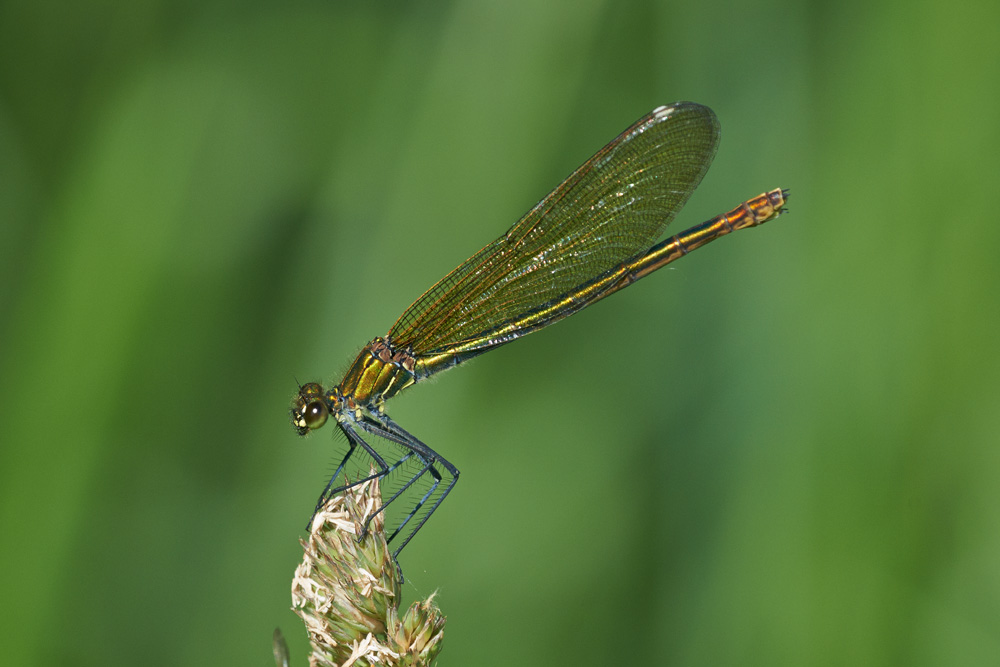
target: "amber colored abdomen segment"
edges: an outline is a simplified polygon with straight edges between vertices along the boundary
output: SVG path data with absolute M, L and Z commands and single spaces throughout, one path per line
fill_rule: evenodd
M 759 225 L 776 218 L 781 212 L 787 198 L 787 190 L 778 188 L 748 200 L 730 211 L 686 230 L 652 247 L 648 253 L 634 262 L 629 272 L 630 284 L 693 250 L 731 232 Z

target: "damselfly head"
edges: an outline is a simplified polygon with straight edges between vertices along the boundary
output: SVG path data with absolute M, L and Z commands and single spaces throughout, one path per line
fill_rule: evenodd
M 323 387 L 317 383 L 308 383 L 301 386 L 298 394 L 294 400 L 290 411 L 292 424 L 298 434 L 304 436 L 312 430 L 322 427 L 329 416 L 329 409 L 325 400 Z

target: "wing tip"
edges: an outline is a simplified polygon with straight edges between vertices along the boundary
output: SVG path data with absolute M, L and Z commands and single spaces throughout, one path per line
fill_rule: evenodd
M 699 103 L 688 101 L 678 101 L 667 105 L 662 105 L 655 108 L 650 112 L 649 116 L 657 122 L 661 122 L 669 118 L 677 113 L 687 112 L 694 113 L 715 118 L 715 115 L 711 108 Z

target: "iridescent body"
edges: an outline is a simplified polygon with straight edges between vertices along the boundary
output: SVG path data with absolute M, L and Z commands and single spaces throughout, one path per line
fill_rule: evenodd
M 439 281 L 407 309 L 384 338 L 376 338 L 361 351 L 338 386 L 326 391 L 315 382 L 302 386 L 292 406 L 292 422 L 302 436 L 333 417 L 348 440 L 348 450 L 318 502 L 317 509 L 346 487 L 410 467 L 400 487 L 385 500 L 382 509 L 404 494 L 417 490 L 414 506 L 390 535 L 391 541 L 413 521 L 395 554 L 400 552 L 456 484 L 460 471 L 436 452 L 397 425 L 384 412 L 385 401 L 427 377 L 560 320 L 629 285 L 691 251 L 733 231 L 758 225 L 778 217 L 789 193 L 778 188 L 748 200 L 731 211 L 654 244 L 700 182 L 715 154 L 719 136 L 719 124 L 710 108 L 683 102 L 653 110 L 594 155 L 504 234 Z M 375 473 L 334 486 L 349 460 L 360 448 Z M 384 440 L 397 445 L 402 456 L 390 455 L 371 443 Z

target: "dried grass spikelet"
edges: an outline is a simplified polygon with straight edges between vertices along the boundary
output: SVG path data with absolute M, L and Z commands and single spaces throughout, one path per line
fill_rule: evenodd
M 433 595 L 423 602 L 414 602 L 401 620 L 398 615 L 401 592 L 401 578 L 385 539 L 383 513 L 375 515 L 364 538 L 358 542 L 366 518 L 381 506 L 381 495 L 377 478 L 350 489 L 330 500 L 313 521 L 308 541 L 302 541 L 305 557 L 296 570 L 292 586 L 293 609 L 304 621 L 312 647 L 310 666 L 336 667 L 380 665 L 429 666 L 440 651 L 445 618 L 433 602 Z

